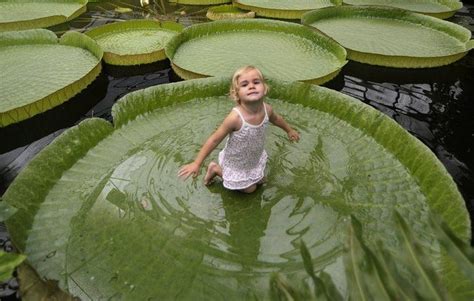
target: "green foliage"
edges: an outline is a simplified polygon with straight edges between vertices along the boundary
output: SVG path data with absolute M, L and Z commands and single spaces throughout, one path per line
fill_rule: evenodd
M 21 254 L 8 253 L 1 250 L 0 251 L 0 281 L 5 281 L 9 279 L 12 275 L 13 272 L 15 268 L 21 264 L 26 258 L 26 256 Z
M 446 281 L 436 268 L 437 263 L 428 260 L 427 249 L 413 236 L 413 231 L 406 221 L 399 213 L 395 211 L 394 216 L 396 222 L 395 237 L 398 243 L 396 249 L 385 246 L 380 243 L 370 246 L 365 241 L 361 223 L 353 215 L 349 225 L 344 260 L 348 284 L 348 296 L 350 300 L 472 300 L 473 295 L 472 290 L 474 271 L 474 251 L 472 247 L 458 238 L 441 219 L 433 213 L 430 218 L 430 223 L 435 230 L 437 238 L 445 253 L 455 261 L 458 268 L 462 269 L 464 275 L 469 279 L 471 286 L 460 299 L 459 295 L 455 298 L 447 290 Z M 280 275 L 275 275 L 271 278 L 272 296 L 274 300 L 342 300 L 340 293 L 332 284 L 331 278 L 324 271 L 320 272 L 320 279 L 315 274 L 311 257 L 304 242 L 301 245 L 301 253 L 307 273 L 313 281 L 314 290 L 306 286 L 302 289 L 297 289 L 297 284 L 289 282 Z M 325 281 L 320 280 L 324 277 Z

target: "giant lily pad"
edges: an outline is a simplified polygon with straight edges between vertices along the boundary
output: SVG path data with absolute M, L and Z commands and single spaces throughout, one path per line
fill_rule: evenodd
M 46 27 L 66 22 L 77 17 L 86 11 L 87 0 L 0 0 L 0 31 L 13 30 L 19 30 Z
M 101 70 L 102 51 L 95 41 L 77 32 L 67 32 L 59 40 L 53 32 L 43 29 L 34 29 L 30 30 L 0 33 L 0 70 L 2 70 L 2 79 L 0 83 L 0 127 L 23 120 L 50 109 L 66 101 L 86 87 L 97 77 Z
M 449 64 L 465 56 L 470 49 L 474 48 L 474 42 L 471 38 L 471 32 L 464 27 L 433 17 L 398 9 L 383 8 L 371 6 L 339 6 L 341 7 L 325 8 L 307 13 L 302 18 L 302 23 L 312 26 L 323 32 L 334 39 L 347 49 L 349 59 L 369 64 L 393 67 L 404 67 L 411 68 L 434 67 Z
M 243 9 L 253 11 L 257 13 L 257 15 L 273 18 L 286 19 L 299 19 L 304 13 L 312 10 L 341 4 L 342 0 L 294 0 L 290 1 L 286 0 L 274 0 L 270 1 L 264 0 L 235 0 L 234 5 Z
M 461 9 L 463 5 L 461 1 L 455 0 L 386 0 L 343 0 L 344 4 L 357 5 L 378 5 L 394 7 L 411 11 L 425 14 L 444 19 L 452 16 L 457 10 Z
M 315 83 L 322 83 L 334 78 L 346 62 L 346 53 L 344 48 L 330 39 L 304 26 L 287 22 L 260 19 L 256 20 L 247 20 L 225 20 L 195 25 L 187 28 L 181 33 L 172 39 L 166 47 L 166 54 L 172 63 L 172 67 L 180 77 L 187 79 L 208 76 L 221 76 L 230 74 L 239 67 L 249 64 L 257 66 L 268 76 L 291 80 L 297 80 Z
M 304 239 L 317 272 L 323 269 L 332 276 L 342 294 L 347 290 L 342 257 L 348 218 L 352 214 L 361 222 L 368 245 L 380 240 L 389 248 L 398 248 L 393 235 L 392 211 L 396 208 L 411 225 L 415 236 L 428 251 L 429 258 L 440 270 L 451 290 L 459 289 L 456 272 L 446 268 L 433 232 L 429 225 L 429 211 L 433 210 L 442 216 L 451 229 L 467 241 L 470 234 L 469 217 L 462 198 L 448 173 L 430 150 L 385 115 L 354 99 L 329 89 L 303 83 L 272 82 L 268 102 L 289 120 L 302 135 L 298 144 L 289 143 L 281 129 L 272 126 L 266 139 L 269 156 L 267 183 L 253 194 L 246 195 L 226 190 L 218 183 L 208 188 L 199 182 L 178 180 L 177 169 L 194 157 L 205 139 L 224 118 L 234 103 L 227 97 L 229 79 L 209 78 L 152 87 L 128 94 L 113 107 L 114 126 L 101 119 L 89 119 L 66 131 L 44 150 L 20 173 L 4 195 L 4 200 L 19 210 L 6 222 L 14 244 L 28 256 L 28 260 L 43 279 L 58 280 L 61 287 L 73 295 L 92 300 L 111 299 L 137 300 L 160 299 L 267 299 L 270 274 L 277 272 L 299 279 L 307 277 L 297 243 Z
M 182 25 L 174 22 L 163 22 L 151 20 L 130 20 L 127 21 L 108 24 L 90 30 L 85 34 L 97 41 L 104 51 L 104 61 L 109 64 L 116 65 L 133 65 L 150 63 L 166 59 L 164 48 L 167 42 L 175 35 L 183 29 Z

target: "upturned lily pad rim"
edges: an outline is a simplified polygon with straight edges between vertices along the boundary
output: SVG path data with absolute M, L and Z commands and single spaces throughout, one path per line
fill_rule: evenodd
M 449 18 L 455 14 L 457 10 L 461 9 L 463 6 L 462 2 L 457 0 L 442 0 L 438 1 L 434 0 L 431 2 L 436 2 L 440 3 L 440 2 L 444 5 L 450 8 L 450 10 L 443 11 L 437 12 L 432 12 L 420 10 L 414 10 L 410 9 L 410 11 L 431 16 L 438 18 L 443 19 Z M 346 1 L 348 0 L 343 0 L 344 5 L 351 5 L 358 6 L 360 5 L 356 3 L 357 1 L 358 0 L 354 0 Z M 379 4 L 369 4 L 372 5 L 379 5 L 381 6 L 396 7 L 386 3 L 383 4 L 381 3 Z M 402 9 L 404 8 L 398 7 Z
M 270 18 L 285 19 L 300 19 L 305 12 L 311 11 L 312 10 L 304 9 L 299 10 L 297 9 L 283 9 L 285 8 L 280 9 L 268 8 L 257 6 L 240 3 L 239 0 L 234 0 L 233 3 L 235 6 L 245 10 L 254 11 L 257 15 Z M 330 0 L 335 6 L 342 5 L 343 1 L 341 0 Z
M 446 65 L 454 62 L 466 55 L 468 51 L 474 48 L 474 40 L 471 39 L 471 32 L 467 29 L 456 24 L 433 17 L 396 8 L 376 6 L 348 6 L 344 5 L 342 6 L 321 8 L 321 9 L 311 11 L 304 14 L 301 19 L 302 24 L 313 27 L 311 24 L 319 20 L 328 18 L 361 17 L 365 18 L 369 17 L 395 19 L 414 24 L 417 26 L 424 26 L 451 36 L 465 44 L 465 51 L 446 56 L 421 57 L 388 55 L 381 53 L 372 53 L 360 52 L 344 45 L 341 45 L 347 50 L 348 58 L 359 62 L 390 67 L 420 68 L 425 67 L 436 67 Z
M 145 19 L 137 19 L 133 20 L 129 20 L 106 24 L 92 29 L 84 33 L 91 38 L 95 39 L 101 36 L 109 34 L 112 35 L 117 32 L 125 31 L 142 30 L 171 31 L 177 34 L 183 30 L 184 26 L 178 23 L 170 21 L 165 21 Z M 104 61 L 109 64 L 114 65 L 131 65 L 146 64 L 166 59 L 164 47 L 151 52 L 146 52 L 139 54 L 119 54 L 108 51 L 104 51 Z
M 87 11 L 87 6 L 88 0 L 72 0 L 76 2 L 82 6 L 70 15 L 69 16 L 61 15 L 53 15 L 46 17 L 27 20 L 21 20 L 12 22 L 8 22 L 0 23 L 0 31 L 8 31 L 23 30 L 37 28 L 43 28 L 48 27 L 59 24 L 64 23 L 76 18 Z M 70 0 L 48 0 L 48 2 L 67 3 L 73 2 Z M 4 1 L 7 2 L 16 2 L 14 1 Z M 32 3 L 37 1 L 31 0 Z
M 318 43 L 320 47 L 330 50 L 332 54 L 336 57 L 340 64 L 335 70 L 321 77 L 317 78 L 304 80 L 306 82 L 316 84 L 322 84 L 332 79 L 338 74 L 340 70 L 347 62 L 346 58 L 347 52 L 344 48 L 331 38 L 312 29 L 312 28 L 298 24 L 288 22 L 262 19 L 241 19 L 239 20 L 221 20 L 205 23 L 197 24 L 186 28 L 166 45 L 165 50 L 166 55 L 170 60 L 174 71 L 183 79 L 194 79 L 214 76 L 209 74 L 198 73 L 194 71 L 184 69 L 173 62 L 174 56 L 179 46 L 189 40 L 211 34 L 215 35 L 220 33 L 227 32 L 263 30 L 299 36 Z
M 104 52 L 94 40 L 78 32 L 69 31 L 64 34 L 58 39 L 54 32 L 44 29 L 29 29 L 31 30 L 5 32 L 0 34 L 0 47 L 18 45 L 51 44 L 55 44 L 71 46 L 85 49 L 93 54 L 98 60 L 96 66 L 90 70 L 87 74 L 77 80 L 73 83 L 58 90 L 43 98 L 24 106 L 18 107 L 12 110 L 0 112 L 0 127 L 2 127 L 21 121 L 48 110 L 63 103 L 87 87 L 100 73 L 102 69 L 101 60 Z
M 64 172 L 72 166 L 92 148 L 116 129 L 129 125 L 135 120 L 163 107 L 192 100 L 227 95 L 230 79 L 218 77 L 194 80 L 155 86 L 127 94 L 112 107 L 114 126 L 102 119 L 90 118 L 67 130 L 37 155 L 20 173 L 4 194 L 3 199 L 18 210 L 6 223 L 14 243 L 19 249 L 23 250 L 36 212 L 49 191 Z M 470 238 L 470 222 L 464 201 L 455 184 L 445 168 L 432 152 L 422 143 L 410 134 L 394 121 L 375 109 L 353 98 L 326 88 L 299 82 L 287 82 L 269 79 L 271 88 L 269 97 L 281 99 L 327 113 L 345 122 L 369 135 L 402 163 L 414 178 L 427 199 L 428 206 L 443 218 L 453 231 L 466 241 Z
M 207 12 L 206 15 L 207 18 L 214 21 L 217 20 L 229 19 L 246 18 L 254 18 L 255 16 L 255 12 L 242 10 L 231 4 L 229 5 L 223 5 L 210 7 Z

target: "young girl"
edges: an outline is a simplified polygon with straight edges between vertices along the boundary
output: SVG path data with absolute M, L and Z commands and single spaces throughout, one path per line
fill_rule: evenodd
M 222 177 L 224 188 L 250 193 L 256 190 L 258 184 L 262 183 L 264 179 L 264 171 L 268 155 L 264 149 L 265 129 L 269 122 L 283 129 L 291 141 L 299 141 L 299 134 L 292 129 L 284 119 L 274 111 L 270 105 L 264 102 L 264 98 L 268 91 L 268 87 L 260 70 L 252 66 L 246 66 L 239 69 L 234 73 L 230 89 L 230 96 L 236 101 L 237 105 L 231 111 L 218 128 L 207 140 L 192 163 L 182 166 L 177 175 L 186 180 L 190 175 L 196 177 L 204 160 L 219 144 L 227 135 L 228 137 L 225 147 L 219 154 L 218 163 L 210 162 L 204 180 L 204 185 L 209 185 L 215 176 Z

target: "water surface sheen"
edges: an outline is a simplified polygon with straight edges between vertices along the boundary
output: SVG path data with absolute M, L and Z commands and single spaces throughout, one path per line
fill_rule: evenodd
M 275 109 L 283 114 L 301 134 L 301 142 L 292 144 L 288 141 L 284 132 L 274 126 L 270 128 L 266 145 L 269 155 L 267 183 L 250 195 L 225 190 L 219 182 L 207 187 L 202 184 L 202 175 L 195 181 L 182 182 L 176 176 L 179 166 L 192 160 L 203 142 L 230 110 L 232 102 L 224 97 L 195 101 L 166 108 L 135 121 L 133 126 L 125 126 L 100 143 L 66 173 L 50 192 L 37 215 L 27 248 L 38 271 L 51 270 L 51 266 L 66 266 L 62 272 L 71 294 L 95 299 L 121 296 L 127 298 L 148 296 L 158 298 L 207 299 L 267 297 L 270 273 L 279 271 L 291 278 L 306 278 L 298 243 L 304 239 L 314 260 L 315 269 L 330 272 L 342 293 L 346 287 L 341 256 L 349 214 L 355 214 L 368 229 L 368 242 L 374 237 L 384 237 L 388 245 L 395 243 L 391 236 L 390 211 L 383 208 L 396 208 L 415 222 L 414 228 L 425 242 L 432 238 L 424 236 L 426 209 L 424 198 L 414 181 L 399 162 L 363 133 L 344 122 L 321 112 L 276 100 L 270 100 Z M 57 225 L 64 223 L 65 227 L 58 227 L 70 241 L 42 241 L 38 239 L 51 219 L 57 220 Z M 66 256 L 43 256 L 65 244 Z M 65 186 L 70 191 L 68 201 L 63 198 Z M 52 216 L 49 206 L 60 206 Z M 218 149 L 211 156 L 215 161 Z

